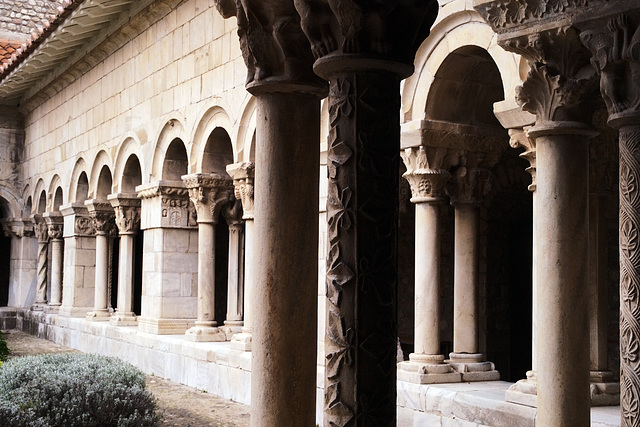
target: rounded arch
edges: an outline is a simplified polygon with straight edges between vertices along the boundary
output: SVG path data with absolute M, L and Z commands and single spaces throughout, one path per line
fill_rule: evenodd
M 202 164 L 200 170 L 202 172 L 214 172 L 226 175 L 226 165 L 234 163 L 233 149 L 231 139 L 229 135 L 225 129 L 221 127 L 215 127 L 212 131 L 207 139 L 202 156 Z
M 231 147 L 231 159 L 230 164 L 234 162 L 237 145 L 233 143 L 232 133 L 234 128 L 233 122 L 228 113 L 228 108 L 224 105 L 222 100 L 216 97 L 214 100 L 215 104 L 206 109 L 199 120 L 192 137 L 193 144 L 191 148 L 190 156 L 191 162 L 189 166 L 189 172 L 194 173 L 205 170 L 203 164 L 207 146 L 209 145 L 212 133 L 218 129 L 223 129 L 227 134 Z
M 18 196 L 14 190 L 8 187 L 0 185 L 0 197 L 4 200 L 2 208 L 2 212 L 3 218 L 15 218 L 22 214 L 23 210 L 22 203 L 22 199 Z
M 172 143 L 176 140 L 180 140 L 184 148 L 184 143 L 187 139 L 187 135 L 185 129 L 185 120 L 176 114 L 166 121 L 157 138 L 155 146 L 151 168 L 151 180 L 156 182 L 162 179 L 163 169 L 167 151 Z M 187 166 L 188 164 L 188 156 L 187 158 Z
M 112 163 L 107 153 L 102 149 L 97 155 L 93 163 L 89 183 L 89 191 L 88 198 L 106 198 L 106 196 L 112 192 Z
M 139 159 L 135 154 L 131 154 L 128 158 L 124 166 L 120 183 L 119 187 L 121 192 L 126 193 L 135 193 L 135 189 L 138 185 L 142 184 L 142 171 Z
M 430 35 L 422 44 L 418 50 L 415 61 L 415 71 L 413 75 L 405 80 L 402 91 L 402 110 L 404 117 L 404 121 L 419 120 L 424 119 L 428 96 L 437 72 L 449 54 L 464 46 L 475 46 L 486 51 L 500 72 L 504 97 L 510 99 L 515 97 L 515 87 L 521 83 L 518 72 L 520 61 L 519 55 L 508 52 L 497 45 L 495 34 L 489 25 L 485 23 L 476 11 L 462 10 L 450 14 L 435 24 L 431 31 Z
M 180 181 L 182 176 L 188 173 L 188 161 L 187 152 L 183 141 L 179 138 L 175 138 L 169 145 L 166 151 L 162 166 L 161 179 L 171 181 Z
M 64 193 L 62 189 L 62 182 L 60 176 L 56 173 L 52 178 L 49 185 L 48 194 L 50 194 L 52 198 L 51 205 L 51 211 L 55 211 L 59 210 L 59 206 L 64 203 L 63 197 Z
M 69 202 L 82 202 L 88 198 L 89 187 L 88 186 L 88 177 L 86 172 L 87 168 L 86 164 L 83 158 L 81 157 L 77 159 L 72 172 L 67 193 Z M 83 174 L 84 176 L 84 182 L 81 187 L 80 179 Z
M 141 160 L 141 145 L 136 136 L 128 136 L 119 147 L 116 157 L 114 169 L 114 192 L 127 192 L 131 193 L 135 192 L 135 188 L 130 188 L 132 179 L 137 182 L 138 178 L 134 178 L 132 174 L 136 175 L 139 174 L 139 181 L 136 185 L 142 184 L 142 177 L 146 175 Z M 127 167 L 136 167 L 129 163 L 133 157 L 137 163 L 137 172 Z M 129 189 L 124 189 L 125 186 Z
M 238 154 L 236 161 L 255 161 L 255 136 L 256 124 L 257 102 L 255 97 L 251 97 L 244 108 L 240 120 L 237 139 L 236 148 Z
M 32 191 L 31 187 L 28 183 L 24 188 L 22 194 L 22 196 L 25 201 L 24 207 L 21 215 L 23 218 L 28 217 L 32 214 L 33 206 L 33 200 L 31 192 Z
M 33 195 L 33 202 L 34 204 L 32 208 L 32 213 L 42 213 L 46 212 L 47 208 L 46 203 L 46 192 L 44 184 L 44 180 L 41 178 L 37 181 Z
M 430 89 L 425 108 L 425 119 L 479 126 L 500 128 L 501 126 L 493 112 L 493 104 L 504 99 L 502 80 L 499 69 L 486 50 L 474 45 L 465 45 L 448 54 L 436 72 Z

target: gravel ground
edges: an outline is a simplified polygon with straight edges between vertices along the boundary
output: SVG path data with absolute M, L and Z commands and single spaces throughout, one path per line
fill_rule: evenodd
M 226 427 L 241 427 L 249 425 L 249 407 L 245 405 L 234 402 L 182 385 L 153 376 L 147 376 L 147 388 L 158 399 L 160 408 L 163 413 L 164 419 L 160 425 L 170 427 L 203 427 L 207 426 Z M 17 357 L 45 353 L 51 353 L 74 352 L 75 350 L 14 330 L 2 331 L 10 352 L 10 357 Z

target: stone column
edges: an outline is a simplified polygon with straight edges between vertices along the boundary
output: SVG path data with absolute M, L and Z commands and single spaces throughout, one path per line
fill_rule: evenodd
M 109 236 L 115 233 L 114 214 L 113 208 L 107 200 L 95 199 L 85 201 L 96 232 L 96 245 L 95 282 L 94 307 L 92 311 L 87 314 L 87 320 L 96 321 L 108 321 L 110 316 L 108 309 L 109 279 L 109 263 L 110 259 L 109 242 Z
M 439 206 L 446 199 L 445 186 L 450 176 L 445 164 L 446 149 L 421 146 L 417 148 L 407 148 L 401 154 L 407 169 L 403 176 L 411 185 L 412 196 L 411 200 L 415 205 L 415 313 L 414 352 L 409 355 L 410 362 L 400 362 L 398 376 L 400 380 L 418 383 L 441 383 L 461 381 L 461 374 L 453 370 L 451 365 L 443 363 L 445 356 L 440 353 L 440 264 L 441 260 L 440 243 L 441 231 Z
M 95 266 L 95 230 L 86 206 L 79 203 L 71 203 L 60 207 L 64 223 L 64 246 L 63 291 L 62 304 L 59 310 L 60 316 L 73 317 L 84 317 L 92 309 L 94 302 Z
M 8 305 L 12 307 L 27 307 L 33 303 L 31 290 L 36 289 L 37 277 L 37 249 L 38 251 L 37 239 L 34 239 L 34 224 L 30 218 L 16 218 L 11 221 L 11 232 L 14 237 L 11 250 L 12 254 L 12 270 L 9 299 Z
M 215 0 L 224 17 L 236 14 L 241 48 L 248 71 L 247 90 L 257 97 L 255 195 L 255 278 L 261 281 L 254 289 L 254 314 L 252 330 L 251 426 L 314 425 L 316 393 L 318 202 L 320 111 L 320 98 L 326 95 L 326 84 L 314 75 L 312 69 L 313 58 L 309 44 L 302 31 L 293 0 L 279 0 L 272 2 L 249 0 L 235 1 Z
M 38 242 L 37 267 L 37 276 L 36 299 L 35 303 L 31 308 L 32 310 L 37 311 L 43 310 L 47 303 L 47 280 L 48 258 L 48 243 L 49 239 L 48 228 L 44 219 L 40 214 L 34 214 L 31 218 L 34 228 L 35 235 Z
M 505 41 L 502 47 L 520 54 L 529 60 L 531 68 L 524 83 L 517 91 L 517 100 L 523 109 L 536 115 L 536 123 L 528 132 L 536 141 L 537 212 L 535 229 L 539 236 L 536 240 L 536 353 L 537 407 L 536 426 L 588 426 L 590 422 L 588 293 L 585 288 L 588 278 L 588 139 L 596 134 L 590 125 L 591 113 L 587 100 L 593 99 L 596 79 L 593 73 L 583 72 L 589 64 L 590 54 L 581 44 L 575 28 L 567 27 L 540 32 L 534 36 L 520 36 Z
M 215 319 L 215 226 L 222 207 L 229 202 L 233 189 L 231 180 L 218 174 L 199 174 L 185 175 L 182 178 L 189 193 L 190 198 L 196 207 L 198 227 L 198 292 L 197 319 L 194 326 L 186 331 L 186 339 L 199 342 L 208 341 L 225 341 L 225 334 L 218 328 Z
M 244 277 L 243 310 L 243 325 L 240 333 L 233 336 L 231 342 L 231 347 L 238 350 L 245 351 L 251 350 L 253 320 L 256 303 L 254 299 L 256 280 L 254 273 L 255 268 L 254 253 L 255 249 L 254 238 L 254 207 L 254 196 L 253 192 L 254 186 L 254 174 L 255 170 L 254 163 L 248 162 L 243 162 L 227 166 L 227 173 L 234 179 L 235 197 L 242 202 L 244 226 Z
M 140 227 L 140 213 L 141 201 L 136 194 L 112 194 L 107 197 L 115 212 L 115 223 L 118 229 L 120 240 L 118 267 L 118 284 L 117 307 L 114 314 L 110 320 L 111 324 L 118 326 L 137 325 L 137 318 L 133 311 L 135 260 L 134 244 L 136 235 Z
M 63 269 L 63 219 L 62 214 L 58 213 L 44 213 L 43 217 L 47 225 L 50 242 L 51 258 L 51 266 L 50 270 L 51 276 L 51 287 L 50 300 L 46 311 L 53 312 L 58 312 L 60 306 L 62 301 Z
M 375 6 L 363 2 L 352 6 L 332 8 L 327 4 L 309 0 L 297 0 L 296 6 L 300 14 L 302 27 L 310 41 L 316 60 L 313 71 L 330 82 L 329 112 L 330 122 L 327 162 L 329 179 L 327 205 L 328 247 L 326 283 L 327 311 L 325 346 L 325 425 L 393 425 L 396 419 L 397 285 L 397 236 L 399 155 L 400 149 L 400 81 L 412 73 L 416 49 L 428 34 L 438 10 L 438 1 L 377 2 Z
M 462 151 L 460 165 L 455 168 L 449 188 L 449 193 L 454 210 L 454 264 L 453 351 L 449 356 L 448 363 L 462 374 L 462 381 L 475 381 L 498 380 L 500 377 L 492 362 L 486 362 L 484 354 L 479 352 L 478 337 L 479 315 L 478 311 L 479 261 L 479 237 L 480 204 L 490 189 L 491 172 L 486 168 L 493 165 L 497 159 L 489 158 L 486 153 Z
M 600 74 L 600 89 L 609 113 L 608 125 L 619 131 L 619 184 L 620 206 L 619 218 L 620 272 L 620 399 L 622 426 L 640 426 L 640 416 L 637 405 L 640 398 L 640 297 L 638 290 L 640 283 L 640 258 L 638 249 L 640 221 L 640 200 L 637 182 L 640 178 L 640 158 L 638 154 L 640 147 L 640 88 L 637 83 L 640 79 L 640 59 L 637 54 L 638 41 L 640 37 L 639 21 L 623 13 L 610 19 L 606 26 L 602 25 L 598 30 L 588 30 L 581 32 L 581 39 L 593 54 L 593 62 Z
M 240 200 L 236 200 L 229 203 L 223 211 L 229 230 L 228 282 L 227 301 L 227 313 L 223 329 L 228 341 L 231 340 L 234 335 L 241 332 L 243 324 L 243 289 L 244 261 L 243 257 L 244 251 L 244 225 L 242 208 L 242 204 Z

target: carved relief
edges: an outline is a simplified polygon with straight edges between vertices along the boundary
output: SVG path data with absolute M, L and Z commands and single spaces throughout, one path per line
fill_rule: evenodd
M 48 234 L 50 239 L 57 240 L 62 239 L 63 235 L 63 224 L 61 223 L 49 223 L 48 225 L 47 223 L 48 229 Z
M 248 162 L 227 165 L 227 171 L 234 181 L 234 194 L 237 199 L 241 200 L 243 211 L 243 219 L 253 219 L 254 199 L 254 183 L 255 167 L 254 163 Z
M 47 225 L 42 217 L 38 216 L 34 216 L 33 221 L 33 228 L 35 235 L 38 240 L 38 243 L 48 243 L 49 237 L 48 229 Z
M 90 236 L 94 235 L 96 231 L 91 218 L 82 216 L 76 216 L 74 223 L 75 229 L 74 231 L 76 235 L 83 236 Z
M 555 15 L 582 7 L 587 6 L 588 0 L 502 0 L 498 1 L 487 2 L 475 8 L 487 21 L 496 33 L 501 29 L 518 26 L 528 21 L 543 18 L 551 18 Z
M 318 59 L 331 55 L 356 54 L 370 55 L 405 64 L 412 64 L 416 50 L 428 34 L 438 12 L 438 2 L 434 0 L 422 1 L 403 0 L 399 1 L 379 0 L 375 1 L 339 0 L 294 0 L 296 8 L 300 14 L 302 27 L 310 42 L 314 56 Z
M 529 136 L 528 133 L 529 127 L 522 129 L 510 129 L 509 132 L 510 139 L 509 143 L 512 148 L 524 148 L 524 151 L 519 156 L 528 161 L 530 166 L 526 170 L 531 176 L 532 181 L 528 188 L 531 192 L 535 192 L 537 183 L 536 178 L 536 148 L 535 139 Z
M 197 219 L 196 210 L 189 198 L 189 190 L 181 186 L 176 186 L 176 182 L 168 182 L 170 185 L 166 182 L 162 182 L 157 185 L 152 186 L 139 191 L 137 195 L 141 199 L 160 198 L 161 210 L 160 222 L 162 227 L 167 228 L 189 228 L 197 226 Z
M 325 343 L 326 365 L 325 394 L 325 424 L 337 426 L 358 425 L 385 425 L 395 419 L 396 295 L 397 268 L 396 253 L 399 131 L 398 114 L 399 103 L 398 80 L 389 75 L 383 77 L 374 73 L 339 76 L 330 83 L 330 128 L 328 159 L 329 184 L 327 206 L 329 252 L 327 258 L 326 292 L 328 317 Z M 372 376 L 378 379 L 373 382 L 364 379 Z M 371 108 L 372 104 L 385 107 Z
M 623 426 L 640 426 L 640 420 L 638 416 L 638 400 L 640 396 L 640 261 L 638 257 L 640 220 L 640 188 L 638 184 L 640 180 L 640 132 L 636 130 L 629 131 L 622 129 L 620 133 L 620 169 L 619 173 L 620 199 L 619 233 L 620 245 L 620 338 L 621 364 L 621 386 L 620 401 Z
M 590 122 L 591 115 L 595 106 L 597 81 L 596 71 L 589 67 L 590 53 L 581 43 L 577 30 L 572 27 L 554 29 L 529 36 L 513 38 L 501 43 L 503 48 L 521 55 L 529 61 L 530 70 L 524 83 L 516 89 L 516 100 L 523 110 L 536 115 L 538 122 L 559 121 Z
M 114 208 L 115 212 L 115 222 L 117 227 L 120 234 L 131 234 L 135 233 L 139 230 L 140 224 L 140 208 L 135 206 L 118 206 Z
M 460 164 L 452 170 L 452 179 L 448 182 L 447 191 L 451 199 L 453 205 L 460 203 L 480 204 L 483 200 L 483 197 L 491 191 L 493 177 L 488 168 L 492 166 L 497 162 L 496 158 L 486 158 L 485 153 L 465 152 L 460 159 Z
M 300 26 L 300 19 L 297 13 L 292 0 L 276 0 L 268 2 L 261 0 L 235 0 L 235 9 L 230 0 L 215 0 L 216 7 L 224 18 L 236 15 L 241 50 L 248 70 L 247 81 L 247 86 L 249 90 L 263 83 L 281 83 L 288 82 L 316 86 L 324 91 L 325 83 L 316 76 L 312 70 L 313 58 L 309 44 Z
M 233 197 L 233 188 L 232 181 L 217 174 L 194 174 L 184 176 L 183 180 L 189 191 L 190 198 L 196 209 L 198 221 L 205 223 L 216 223 L 220 212 L 224 205 L 230 202 Z
M 407 169 L 403 176 L 410 184 L 412 195 L 412 202 L 419 202 L 429 200 L 434 201 L 444 198 L 446 194 L 445 187 L 450 175 L 446 169 L 446 160 L 448 149 L 437 147 L 427 147 L 421 146 L 417 148 L 408 148 L 400 153 Z
M 640 108 L 640 26 L 626 15 L 622 14 L 610 20 L 606 30 L 594 31 L 585 31 L 580 35 L 583 42 L 593 53 L 592 62 L 600 74 L 600 90 L 610 115 L 638 112 Z
M 113 211 L 93 211 L 89 213 L 92 220 L 96 235 L 112 236 L 116 235 L 117 231 L 115 220 L 115 216 Z

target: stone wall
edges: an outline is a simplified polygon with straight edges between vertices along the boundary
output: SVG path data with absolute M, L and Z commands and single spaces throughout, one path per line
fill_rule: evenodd
M 3 0 L 0 4 L 0 39 L 5 38 L 12 40 L 26 39 L 31 30 L 35 28 L 42 28 L 42 20 L 49 19 L 51 15 L 57 14 L 57 7 L 61 5 L 59 0 Z

